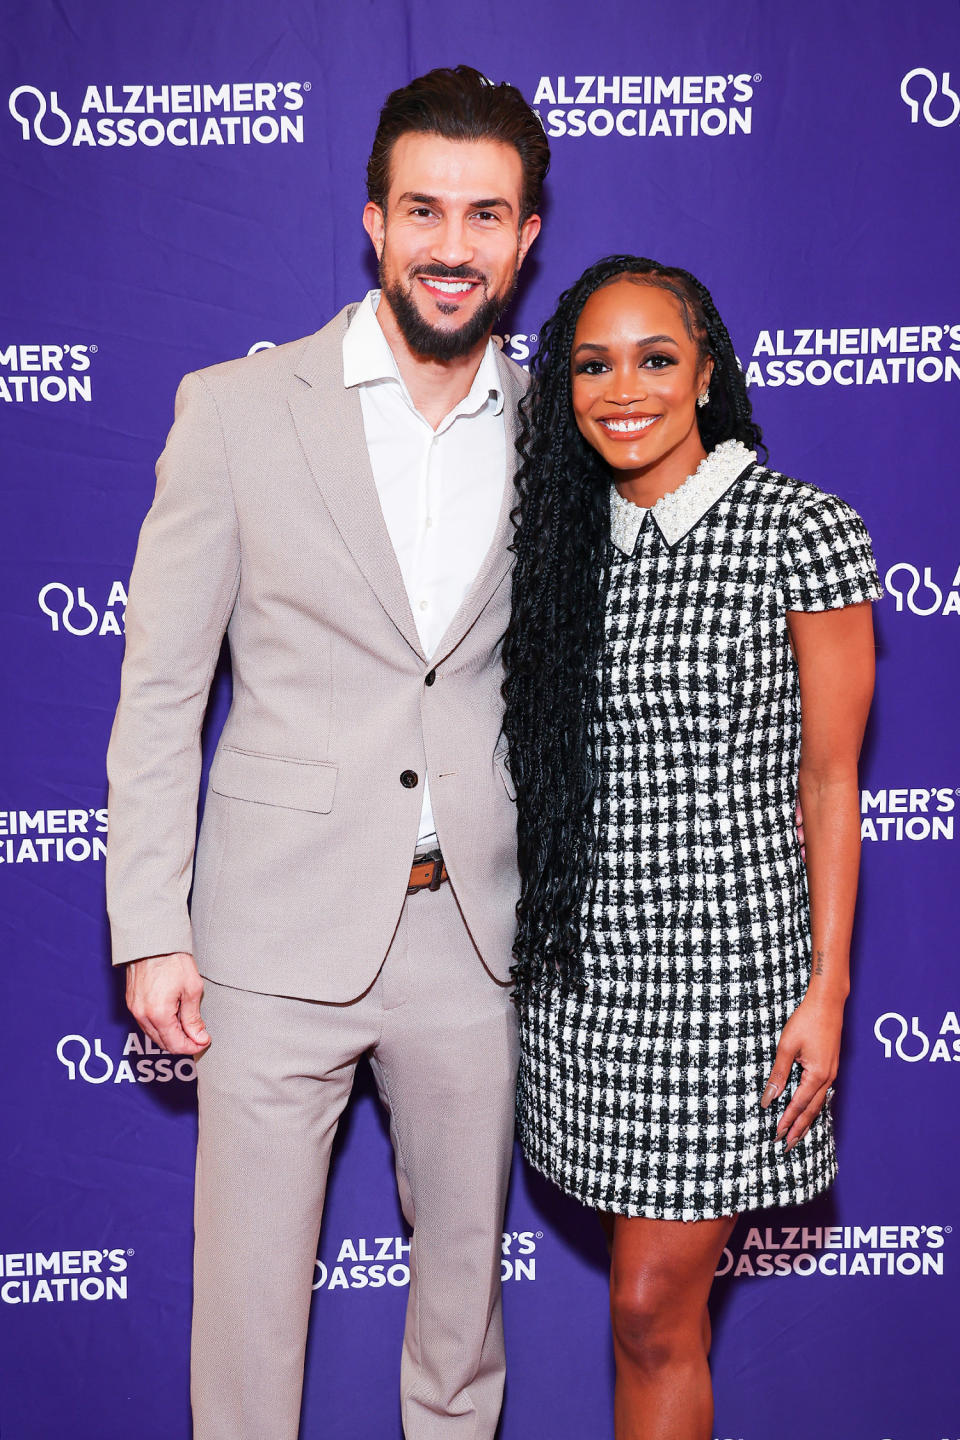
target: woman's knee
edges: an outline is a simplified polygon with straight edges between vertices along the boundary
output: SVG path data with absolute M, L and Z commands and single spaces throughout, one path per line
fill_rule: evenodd
M 614 1337 L 618 1350 L 631 1363 L 650 1373 L 704 1356 L 704 1325 L 702 1308 L 690 1306 L 689 1301 L 668 1282 L 634 1278 L 626 1281 L 614 1280 L 611 1286 L 611 1318 Z

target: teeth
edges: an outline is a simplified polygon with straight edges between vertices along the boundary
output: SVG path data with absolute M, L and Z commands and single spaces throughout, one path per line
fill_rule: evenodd
M 649 427 L 657 417 L 649 417 L 635 420 L 628 419 L 616 420 L 605 420 L 600 422 L 604 427 L 617 433 L 637 433 Z
M 431 277 L 424 277 L 426 284 L 433 288 L 435 288 L 446 294 L 455 294 L 462 293 L 472 288 L 474 282 L 454 282 L 444 281 Z

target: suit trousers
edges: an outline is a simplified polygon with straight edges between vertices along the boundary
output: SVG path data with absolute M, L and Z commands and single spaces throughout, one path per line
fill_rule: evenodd
M 371 988 L 351 1003 L 329 1003 L 261 994 L 206 982 L 203 1010 L 212 1043 L 198 1064 L 199 1114 L 191 1390 L 196 1440 L 297 1440 L 308 1317 L 331 1146 L 361 1057 L 367 1054 L 387 1108 L 402 1210 L 412 1229 L 409 1293 L 401 1362 L 400 1393 L 403 1434 L 410 1440 L 492 1440 L 500 1411 L 505 1370 L 500 1289 L 501 1234 L 512 1147 L 517 1044 L 515 1014 L 508 988 L 492 978 L 475 950 L 449 883 L 407 897 L 389 952 Z

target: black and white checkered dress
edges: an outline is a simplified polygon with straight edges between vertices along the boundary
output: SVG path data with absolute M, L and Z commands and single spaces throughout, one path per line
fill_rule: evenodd
M 583 915 L 586 993 L 576 996 L 546 982 L 521 1007 L 522 1054 L 518 1104 L 519 1132 L 527 1158 L 561 1188 L 591 1206 L 617 1214 L 691 1220 L 804 1201 L 826 1188 L 836 1174 L 832 1121 L 827 1109 L 789 1155 L 773 1136 L 784 1099 L 765 1112 L 758 1106 L 783 1024 L 803 996 L 810 973 L 809 906 L 795 820 L 800 733 L 799 691 L 786 623 L 787 610 L 818 611 L 878 599 L 882 592 L 863 522 L 843 501 L 756 464 L 754 454 L 733 440 L 718 447 L 680 489 L 643 512 L 613 493 L 611 573 L 607 610 L 598 875 Z

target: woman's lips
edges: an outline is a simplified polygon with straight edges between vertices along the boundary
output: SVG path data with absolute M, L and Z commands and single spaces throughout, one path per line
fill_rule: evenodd
M 632 441 L 646 433 L 662 416 L 656 415 L 618 415 L 598 418 L 597 423 L 608 437 L 616 441 Z

